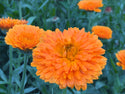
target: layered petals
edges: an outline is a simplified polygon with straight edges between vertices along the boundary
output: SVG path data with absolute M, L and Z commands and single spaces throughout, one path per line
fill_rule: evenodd
M 2 29 L 6 29 L 7 30 L 11 28 L 15 25 L 26 24 L 29 22 L 25 20 L 14 19 L 7 17 L 9 18 L 0 18 L 0 28 Z
M 117 54 L 116 52 L 116 56 L 119 61 L 119 62 L 116 63 L 117 65 L 122 67 L 123 70 L 125 70 L 125 50 L 120 50 Z
M 102 0 L 83 0 L 78 3 L 79 9 L 84 9 L 82 10 L 90 11 L 101 12 L 101 9 L 98 8 L 103 7 Z
M 92 32 L 98 36 L 103 39 L 108 39 L 112 38 L 112 31 L 109 27 L 105 26 L 100 26 L 96 25 L 98 26 L 93 26 L 92 28 Z
M 93 80 L 98 79 L 98 78 L 102 73 L 102 69 L 105 67 L 107 59 L 103 56 L 102 56 L 105 52 L 106 51 L 102 48 L 101 48 L 103 45 L 101 41 L 99 40 L 97 35 L 94 35 L 89 32 L 87 33 L 84 28 L 80 30 L 78 28 L 74 27 L 75 28 L 70 28 L 67 30 L 65 30 L 62 32 L 58 29 L 57 28 L 55 32 L 51 32 L 46 35 L 48 37 L 44 37 L 43 40 L 44 41 L 41 41 L 33 51 L 33 61 L 31 64 L 31 66 L 38 68 L 37 69 L 36 75 L 40 76 L 41 79 L 45 80 L 45 82 L 55 83 L 58 84 L 61 89 L 68 87 L 73 88 L 75 87 L 78 90 L 83 89 L 81 90 L 86 90 L 87 86 L 87 83 L 93 83 Z
M 8 31 L 6 36 L 5 39 L 6 44 L 11 45 L 12 45 L 12 47 L 21 49 L 22 50 L 33 49 L 40 41 L 40 39 L 43 35 L 44 37 L 44 30 L 39 28 L 39 27 L 28 25 L 15 25 L 12 29 L 8 29 L 10 30 Z

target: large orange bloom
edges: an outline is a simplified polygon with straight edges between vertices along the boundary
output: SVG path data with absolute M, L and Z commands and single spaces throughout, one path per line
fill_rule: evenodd
M 87 86 L 87 83 L 93 83 L 93 80 L 98 78 L 99 75 L 102 74 L 102 69 L 105 67 L 106 63 L 106 58 L 102 56 L 105 52 L 105 50 L 101 48 L 103 45 L 99 39 L 98 41 L 98 36 L 88 33 L 87 34 L 84 30 L 84 28 L 80 30 L 77 28 L 69 28 L 68 30 L 64 30 L 63 33 L 58 29 L 57 28 L 55 32 L 52 32 L 45 37 L 44 37 L 43 41 L 41 41 L 33 51 L 33 61 L 31 64 L 31 66 L 38 68 L 37 69 L 36 75 L 40 75 L 40 78 L 44 80 L 45 80 L 45 82 L 55 83 L 58 84 L 61 89 L 68 87 L 72 88 L 74 87 L 78 90 L 82 89 L 85 90 L 86 90 Z
M 117 54 L 116 52 L 116 56 L 119 61 L 119 62 L 116 63 L 117 65 L 122 67 L 123 70 L 125 70 L 125 50 L 123 50 L 119 51 Z
M 95 32 L 93 33 L 99 36 L 99 37 L 104 39 L 108 39 L 112 38 L 112 31 L 109 27 L 103 26 L 93 26 L 92 31 L 93 32 Z
M 10 30 L 8 31 L 6 36 L 5 39 L 6 44 L 11 45 L 15 48 L 18 48 L 22 50 L 33 49 L 39 42 L 41 37 L 44 33 L 44 30 L 43 29 L 39 29 L 39 27 L 37 27 L 29 25 L 15 25 L 12 29 L 8 29 Z
M 15 25 L 23 24 L 27 24 L 29 22 L 25 20 L 22 20 L 14 19 L 7 17 L 9 18 L 0 18 L 0 28 L 3 29 L 7 29 L 7 30 L 11 28 Z
M 101 12 L 101 9 L 98 8 L 103 7 L 102 0 L 83 0 L 78 3 L 79 9 L 81 9 L 89 11 Z

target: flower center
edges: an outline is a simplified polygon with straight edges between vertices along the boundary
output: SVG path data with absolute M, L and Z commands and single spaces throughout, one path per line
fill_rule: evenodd
M 72 44 L 66 44 L 63 48 L 63 57 L 69 59 L 67 60 L 73 61 L 75 56 L 77 52 L 77 48 Z

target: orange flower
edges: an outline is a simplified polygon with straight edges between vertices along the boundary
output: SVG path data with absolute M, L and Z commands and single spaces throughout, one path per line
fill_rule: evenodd
M 92 31 L 93 32 L 95 32 L 93 33 L 99 36 L 99 37 L 104 39 L 108 39 L 112 38 L 112 31 L 109 27 L 103 26 L 93 26 Z
M 79 9 L 81 9 L 89 11 L 101 12 L 101 8 L 100 10 L 99 7 L 103 7 L 102 0 L 83 0 L 78 3 Z
M 9 18 L 0 18 L 0 28 L 3 29 L 7 29 L 7 30 L 11 28 L 15 25 L 23 24 L 27 24 L 29 22 L 24 20 L 13 19 L 8 17 Z
M 37 69 L 36 75 L 40 75 L 40 78 L 44 80 L 45 80 L 45 82 L 55 83 L 58 84 L 61 89 L 68 87 L 72 88 L 74 87 L 78 90 L 82 89 L 85 90 L 86 90 L 87 86 L 87 83 L 93 83 L 93 80 L 98 78 L 99 75 L 102 74 L 102 69 L 105 67 L 106 63 L 106 58 L 102 56 L 105 52 L 105 50 L 101 48 L 103 45 L 101 41 L 99 39 L 98 41 L 98 36 L 88 33 L 87 34 L 84 30 L 84 28 L 80 30 L 77 28 L 69 28 L 68 30 L 64 30 L 63 34 L 58 28 L 55 32 L 51 32 L 51 34 L 47 34 L 47 37 L 44 37 L 43 41 L 41 41 L 33 51 L 33 61 L 31 64 L 31 66 L 38 68 Z
M 11 45 L 15 48 L 18 48 L 22 50 L 33 49 L 39 42 L 41 37 L 44 33 L 44 30 L 43 29 L 39 29 L 39 27 L 37 27 L 29 25 L 15 25 L 12 29 L 8 29 L 10 30 L 8 31 L 6 36 L 5 39 L 6 44 Z
M 119 61 L 119 62 L 116 63 L 117 65 L 122 67 L 123 70 L 125 70 L 125 50 L 123 50 L 119 51 L 117 54 L 116 52 L 116 56 Z

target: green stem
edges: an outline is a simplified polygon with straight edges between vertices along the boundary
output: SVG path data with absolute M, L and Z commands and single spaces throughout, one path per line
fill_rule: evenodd
M 114 80 L 115 84 L 114 82 L 114 89 L 116 90 L 112 90 L 115 92 L 112 94 L 120 94 L 121 90 L 121 85 L 118 73 L 116 73 L 115 78 L 115 82 Z
M 111 64 L 115 73 L 118 73 L 118 71 L 114 62 L 109 52 L 109 56 Z
M 66 88 L 64 89 L 63 90 L 63 94 L 67 94 L 67 88 Z
M 89 11 L 87 14 L 88 18 L 87 16 L 88 20 L 88 26 L 87 31 L 90 31 L 91 23 L 91 13 Z
M 19 2 L 19 18 L 22 19 L 22 9 L 21 4 L 21 0 Z
M 70 0 L 67 0 L 68 6 L 69 6 L 68 9 L 68 21 L 70 21 Z
M 11 94 L 12 82 L 12 71 L 13 73 L 12 64 L 13 53 L 13 49 L 10 45 L 9 48 L 9 85 L 8 94 Z
M 28 57 L 27 53 L 24 53 L 24 62 L 23 75 L 21 83 L 21 89 L 20 94 L 24 94 L 24 90 L 25 84 L 24 85 L 25 81 L 26 73 L 26 69 L 28 58 Z

